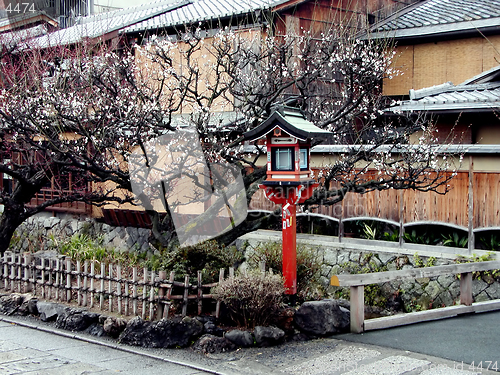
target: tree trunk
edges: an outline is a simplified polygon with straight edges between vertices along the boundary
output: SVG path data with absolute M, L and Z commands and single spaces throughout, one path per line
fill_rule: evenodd
M 4 211 L 0 217 L 0 254 L 3 255 L 8 249 L 12 238 L 15 231 L 22 222 L 23 222 L 24 218 L 22 207 L 19 207 L 22 209 L 18 209 L 11 207 L 4 207 Z

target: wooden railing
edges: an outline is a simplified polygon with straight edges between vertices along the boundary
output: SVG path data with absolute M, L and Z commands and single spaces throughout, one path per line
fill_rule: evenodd
M 359 333 L 370 330 L 378 329 L 455 316 L 466 313 L 491 311 L 500 309 L 500 299 L 474 303 L 472 292 L 472 273 L 500 269 L 500 261 L 490 261 L 486 262 L 467 263 L 419 268 L 362 274 L 333 275 L 331 279 L 331 285 L 335 286 L 350 287 L 350 332 Z M 460 305 L 446 307 L 385 317 L 364 320 L 364 285 L 388 282 L 396 280 L 437 277 L 444 274 L 460 274 Z
M 144 319 L 160 319 L 168 316 L 173 301 L 179 301 L 183 317 L 187 314 L 189 301 L 196 301 L 198 315 L 202 314 L 204 300 L 214 300 L 209 290 L 218 283 L 203 284 L 201 270 L 197 274 L 197 281 L 191 284 L 189 275 L 185 275 L 183 282 L 175 281 L 175 272 L 170 272 L 168 280 L 165 271 L 155 272 L 146 268 L 128 267 L 117 264 L 106 264 L 95 261 L 74 262 L 68 257 L 46 259 L 36 257 L 31 254 L 17 254 L 7 251 L 0 260 L 0 287 L 13 292 L 25 293 L 30 292 L 42 299 L 69 302 L 75 302 L 80 306 L 88 307 L 111 312 L 116 311 L 118 314 L 140 316 Z M 215 315 L 219 317 L 220 303 L 215 301 Z M 225 271 L 221 269 L 219 275 L 219 281 L 223 280 Z M 234 275 L 234 270 L 229 268 L 229 276 Z

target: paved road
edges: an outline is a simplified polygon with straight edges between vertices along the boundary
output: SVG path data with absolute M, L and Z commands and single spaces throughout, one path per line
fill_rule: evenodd
M 459 362 L 463 362 L 477 366 L 479 363 L 490 364 L 490 368 L 495 366 L 500 372 L 500 311 L 495 312 L 463 315 L 458 317 L 398 327 L 382 330 L 371 331 L 361 334 L 350 334 L 340 335 L 335 337 L 353 342 L 377 345 L 431 355 Z
M 14 374 L 39 375 L 45 374 L 49 375 L 94 374 L 103 375 L 121 373 L 121 374 L 178 375 L 208 374 L 207 372 L 135 354 L 128 353 L 123 351 L 61 336 L 38 330 L 0 321 L 0 375 Z
M 247 348 L 234 352 L 203 356 L 188 349 L 171 349 L 151 350 L 119 345 L 111 341 L 54 329 L 40 322 L 0 316 L 0 375 L 9 374 L 117 374 L 201 374 L 252 375 L 256 374 L 297 375 L 468 375 L 476 374 L 491 375 L 499 373 L 485 370 L 489 363 L 490 371 L 495 363 L 500 364 L 500 312 L 479 314 L 379 331 L 374 331 L 359 335 L 348 334 L 304 342 L 294 342 L 270 348 Z M 20 325 L 28 325 L 36 328 L 27 328 Z M 469 366 L 474 360 L 474 367 Z

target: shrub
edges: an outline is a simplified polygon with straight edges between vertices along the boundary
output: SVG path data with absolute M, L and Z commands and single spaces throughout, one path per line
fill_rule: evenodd
M 283 305 L 283 295 L 285 291 L 282 278 L 280 275 L 268 273 L 262 273 L 258 271 L 253 271 L 231 277 L 221 282 L 212 289 L 212 293 L 217 300 L 225 304 L 233 321 L 240 326 L 248 328 L 253 328 L 258 325 L 268 325 L 276 318 Z
M 219 245 L 215 240 L 209 240 L 193 246 L 178 248 L 171 252 L 165 252 L 160 255 L 155 255 L 151 256 L 146 260 L 145 265 L 154 270 L 162 270 L 175 271 L 176 275 L 183 279 L 185 274 L 192 276 L 196 275 L 198 271 L 202 271 L 203 282 L 213 282 L 218 281 L 219 272 L 221 268 L 236 267 L 244 260 L 243 253 L 234 246 L 227 247 L 223 245 Z
M 321 273 L 322 261 L 320 257 L 315 249 L 299 244 L 297 246 L 297 293 L 299 300 L 311 299 L 313 294 L 320 286 L 319 278 Z M 254 269 L 258 268 L 261 261 L 265 262 L 267 267 L 278 273 L 282 273 L 282 242 L 267 242 L 259 245 L 248 260 L 249 266 Z
M 63 242 L 60 247 L 61 254 L 69 256 L 74 260 L 78 260 L 82 261 L 89 260 L 95 260 L 100 262 L 109 256 L 110 256 L 109 251 L 104 248 L 99 240 L 94 240 L 85 234 L 78 234 L 72 236 L 70 239 Z

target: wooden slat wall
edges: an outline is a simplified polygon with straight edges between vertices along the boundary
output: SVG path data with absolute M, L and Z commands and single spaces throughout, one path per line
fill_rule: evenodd
M 407 223 L 425 221 L 439 222 L 458 225 L 467 228 L 468 224 L 468 172 L 460 172 L 450 183 L 451 189 L 447 194 L 443 195 L 431 192 L 422 192 L 410 190 L 405 190 L 402 195 L 404 204 L 402 222 Z M 343 209 L 342 218 L 360 217 L 371 217 L 379 219 L 386 219 L 399 222 L 400 192 L 395 190 L 388 190 L 359 194 L 349 193 L 342 203 Z M 500 174 L 474 172 L 474 209 L 473 228 L 500 227 Z M 266 199 L 261 190 L 254 195 L 249 209 L 271 211 L 275 209 L 275 205 Z M 321 206 L 311 211 L 336 218 L 340 218 L 341 214 L 340 204 L 333 206 Z
M 500 227 L 500 194 L 498 191 L 500 187 L 500 174 L 496 173 L 476 173 L 474 175 L 474 228 L 493 227 Z

